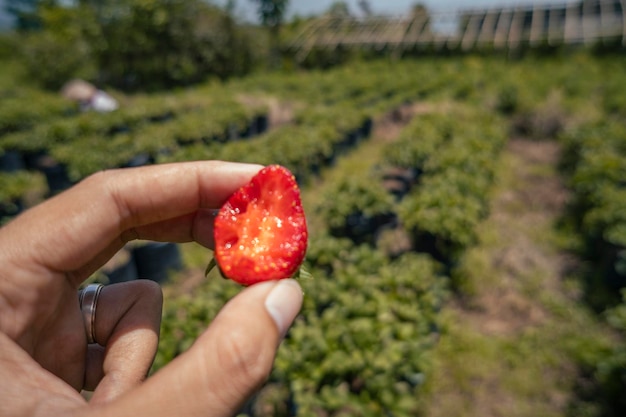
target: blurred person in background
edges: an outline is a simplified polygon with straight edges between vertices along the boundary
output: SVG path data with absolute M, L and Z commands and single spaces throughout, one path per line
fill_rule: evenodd
M 79 79 L 75 79 L 65 84 L 61 90 L 61 94 L 66 98 L 78 102 L 81 110 L 82 111 L 110 112 L 118 109 L 119 107 L 117 100 L 106 92 L 97 88 L 90 83 Z

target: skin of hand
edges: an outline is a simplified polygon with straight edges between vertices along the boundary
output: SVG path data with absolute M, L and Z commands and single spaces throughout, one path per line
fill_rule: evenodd
M 87 178 L 72 188 L 25 212 L 0 230 L 0 415 L 15 416 L 121 416 L 232 416 L 259 387 L 270 373 L 277 348 L 302 305 L 302 290 L 293 279 L 257 284 L 245 289 L 229 301 L 192 347 L 150 378 L 145 379 L 157 349 L 162 297 L 159 286 L 148 279 L 104 286 L 98 301 L 95 324 L 96 344 L 88 345 L 78 299 L 80 284 L 130 240 L 139 239 L 174 242 L 194 242 L 212 248 L 213 215 L 210 210 L 220 207 L 230 194 L 246 183 L 260 170 L 262 166 L 214 161 L 204 161 L 105 171 Z M 82 389 L 93 390 L 93 398 L 88 403 L 80 393 Z

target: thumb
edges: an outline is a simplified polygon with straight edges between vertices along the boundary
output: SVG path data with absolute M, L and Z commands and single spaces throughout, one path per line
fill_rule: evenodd
M 251 285 L 226 304 L 209 327 L 187 352 L 177 358 L 135 390 L 104 406 L 101 410 L 105 415 L 170 416 L 175 415 L 224 417 L 234 415 L 242 405 L 264 382 L 271 371 L 277 348 L 301 307 L 303 294 L 299 285 L 293 278 Z

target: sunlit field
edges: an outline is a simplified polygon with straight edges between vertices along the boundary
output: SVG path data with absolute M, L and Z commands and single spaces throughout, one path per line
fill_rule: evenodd
M 75 102 L 25 76 L 23 61 L 4 52 L 0 73 L 0 211 L 2 224 L 97 171 L 191 160 L 222 160 L 284 165 L 294 173 L 301 188 L 311 237 L 304 267 L 313 275 L 300 281 L 305 293 L 304 306 L 279 350 L 270 379 L 241 411 L 241 416 L 481 416 L 620 416 L 626 414 L 626 308 L 621 293 L 626 281 L 626 61 L 622 54 L 598 54 L 579 49 L 521 56 L 465 54 L 358 57 L 324 69 L 303 69 L 286 62 L 275 68 L 258 68 L 234 77 L 210 77 L 174 87 L 144 89 L 111 84 L 102 86 L 120 105 L 112 112 L 81 111 Z M 203 276 L 212 252 L 196 244 L 162 245 L 133 241 L 89 280 L 109 284 L 130 279 L 159 280 L 165 295 L 161 339 L 153 373 L 187 349 L 240 286 L 213 273 Z

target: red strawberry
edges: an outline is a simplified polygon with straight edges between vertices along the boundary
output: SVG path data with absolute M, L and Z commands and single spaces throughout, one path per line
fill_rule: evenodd
M 302 262 L 306 253 L 308 235 L 305 215 L 302 207 L 299 189 L 294 176 L 290 171 L 280 165 L 271 165 L 264 168 L 247 184 L 234 193 L 221 208 L 214 222 L 215 259 L 223 275 L 243 285 L 249 285 L 261 281 L 281 279 L 294 276 Z

